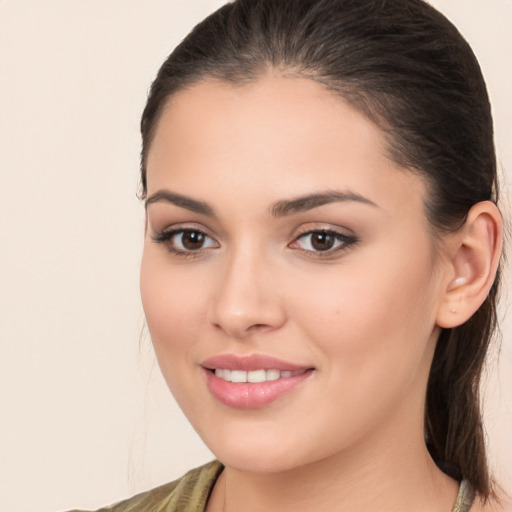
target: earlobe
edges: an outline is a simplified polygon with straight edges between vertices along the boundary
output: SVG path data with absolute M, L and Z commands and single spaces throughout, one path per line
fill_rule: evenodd
M 494 281 L 498 267 L 502 248 L 503 230 L 501 214 L 496 206 L 490 201 L 485 201 L 476 204 L 470 209 L 465 224 L 455 236 L 450 256 L 450 269 L 443 297 L 437 315 L 437 325 L 444 328 L 453 328 L 467 321 L 478 309 L 485 300 Z

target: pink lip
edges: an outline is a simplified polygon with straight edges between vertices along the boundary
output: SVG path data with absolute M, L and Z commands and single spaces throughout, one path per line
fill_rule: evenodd
M 254 409 L 263 407 L 291 392 L 314 373 L 314 368 L 296 365 L 269 356 L 255 355 L 241 357 L 229 354 L 224 354 L 207 359 L 202 363 L 206 376 L 208 388 L 214 397 L 226 406 L 239 409 Z M 277 369 L 282 371 L 303 372 L 297 375 L 276 380 L 257 383 L 233 383 L 216 376 L 212 370 L 216 368 L 222 369 L 251 371 L 261 369 Z
M 233 370 L 242 370 L 249 371 L 261 369 L 277 369 L 283 371 L 291 371 L 295 372 L 307 369 L 311 367 L 293 364 L 276 358 L 268 356 L 255 354 L 247 356 L 237 356 L 233 354 L 222 354 L 210 358 L 202 362 L 201 366 L 208 369 L 214 369 L 219 368 Z

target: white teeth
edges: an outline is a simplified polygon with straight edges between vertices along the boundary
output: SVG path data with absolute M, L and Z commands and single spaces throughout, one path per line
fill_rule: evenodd
M 275 369 L 270 369 L 268 370 L 262 369 L 250 371 L 222 369 L 215 369 L 215 375 L 220 378 L 228 382 L 241 383 L 249 382 L 250 383 L 258 383 L 276 380 L 280 378 L 289 378 L 305 372 L 303 370 L 295 372 Z
M 266 371 L 266 380 L 270 381 L 272 380 L 276 380 L 280 378 L 280 371 L 276 369 L 271 369 Z
M 262 369 L 263 370 L 259 370 L 251 371 L 247 372 L 247 382 L 254 383 L 265 382 L 267 379 L 266 375 L 266 371 Z
M 231 373 L 231 379 L 230 377 L 231 382 L 240 383 L 247 382 L 247 371 L 239 370 L 232 370 Z
M 215 374 L 216 376 L 228 381 L 230 381 L 231 375 L 231 371 L 226 369 L 215 369 Z

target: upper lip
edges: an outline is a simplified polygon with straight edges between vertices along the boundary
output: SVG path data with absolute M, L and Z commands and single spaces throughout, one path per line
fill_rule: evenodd
M 269 356 L 258 354 L 239 356 L 232 354 L 220 354 L 207 359 L 202 362 L 201 366 L 209 370 L 220 369 L 239 370 L 252 371 L 262 369 L 275 369 L 283 371 L 290 371 L 294 372 L 308 369 L 312 367 L 305 365 L 298 365 Z

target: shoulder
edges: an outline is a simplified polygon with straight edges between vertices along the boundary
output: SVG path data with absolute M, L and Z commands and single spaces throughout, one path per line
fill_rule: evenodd
M 204 510 L 212 489 L 223 468 L 222 464 L 216 460 L 188 472 L 179 479 L 160 486 L 109 506 L 100 509 L 96 512 L 189 512 L 200 512 Z M 81 512 L 77 510 L 69 512 Z

